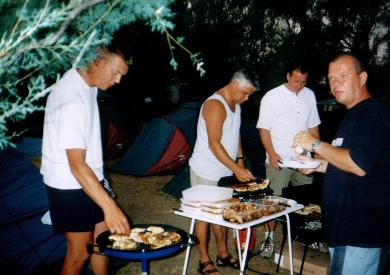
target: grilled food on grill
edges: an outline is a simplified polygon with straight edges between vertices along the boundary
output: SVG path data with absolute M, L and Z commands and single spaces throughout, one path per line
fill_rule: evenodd
M 304 206 L 304 208 L 297 211 L 295 212 L 298 214 L 311 217 L 316 217 L 321 215 L 321 209 L 319 205 L 314 204 L 310 204 L 306 206 Z
M 153 233 L 153 234 L 157 234 L 165 232 L 163 231 L 165 230 L 161 227 L 157 226 L 151 226 L 147 228 L 147 231 L 149 231 Z
M 233 185 L 232 187 L 235 191 L 240 192 L 249 192 L 261 190 L 267 188 L 268 184 L 269 186 L 270 181 L 269 179 L 265 179 L 260 183 L 253 182 L 249 183 L 242 183 Z
M 162 227 L 156 226 L 151 226 L 147 228 L 136 228 L 132 229 L 129 235 L 123 235 L 111 234 L 108 238 L 112 243 L 111 247 L 114 249 L 125 250 L 134 250 L 138 248 L 140 243 L 148 246 L 152 249 L 155 249 L 171 245 L 177 243 L 181 241 L 181 235 L 175 232 L 169 232 L 165 231 Z
M 112 246 L 114 249 L 125 250 L 133 250 L 137 248 L 137 243 L 134 241 L 129 239 L 125 239 L 123 240 L 118 240 L 113 242 Z

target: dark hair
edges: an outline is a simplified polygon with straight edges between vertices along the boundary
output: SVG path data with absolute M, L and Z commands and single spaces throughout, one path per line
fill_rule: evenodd
M 252 70 L 244 69 L 240 69 L 234 73 L 231 79 L 232 80 L 245 80 L 251 83 L 255 90 L 256 91 L 260 89 L 260 85 L 257 74 L 255 72 L 254 74 Z
M 132 53 L 130 49 L 130 46 L 126 47 L 121 47 L 114 43 L 110 43 L 112 44 L 105 46 L 106 50 L 110 53 L 116 54 L 120 56 L 124 59 L 127 64 L 131 65 L 133 61 L 132 57 Z
M 297 71 L 303 73 L 303 74 L 308 73 L 308 66 L 306 62 L 304 61 L 291 61 L 293 62 L 289 62 L 286 66 L 286 72 L 290 74 L 290 75 L 294 72 L 292 71 Z
M 345 57 L 349 57 L 352 59 L 355 69 L 358 74 L 366 70 L 365 67 L 359 58 L 355 55 L 351 53 L 347 52 L 341 52 L 332 57 L 329 63 L 333 63 L 337 61 L 341 58 Z

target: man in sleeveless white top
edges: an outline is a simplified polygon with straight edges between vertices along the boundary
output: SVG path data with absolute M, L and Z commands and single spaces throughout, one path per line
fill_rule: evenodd
M 249 181 L 255 177 L 244 167 L 243 154 L 240 138 L 240 131 L 241 115 L 240 104 L 248 100 L 249 96 L 259 89 L 258 78 L 246 70 L 240 70 L 235 73 L 229 83 L 207 99 L 202 106 L 200 111 L 197 128 L 197 138 L 193 153 L 189 162 L 190 166 L 191 184 L 193 186 L 199 184 L 217 185 L 219 178 L 234 175 L 240 181 Z M 212 262 L 208 253 L 208 244 L 210 227 L 208 223 L 204 222 L 198 222 L 195 227 L 195 231 L 199 241 L 198 247 L 200 256 L 198 271 L 202 274 L 209 274 L 211 275 L 220 274 Z M 239 265 L 237 259 L 232 258 L 227 248 L 227 228 L 217 225 L 212 225 L 213 232 L 217 243 L 217 266 L 229 266 L 237 268 Z

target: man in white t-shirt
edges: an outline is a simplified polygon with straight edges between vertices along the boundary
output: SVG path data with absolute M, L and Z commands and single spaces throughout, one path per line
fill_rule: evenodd
M 319 127 L 320 122 L 314 92 L 305 86 L 307 81 L 308 75 L 306 65 L 299 63 L 289 65 L 286 76 L 287 82 L 267 92 L 261 100 L 259 115 L 257 125 L 262 143 L 266 151 L 267 156 L 266 161 L 266 176 L 270 181 L 270 186 L 273 190 L 275 195 L 280 196 L 282 193 L 282 189 L 288 186 L 290 182 L 294 186 L 308 184 L 312 183 L 313 178 L 304 175 L 293 169 L 279 167 L 279 161 L 294 159 L 297 154 L 292 147 L 293 139 L 296 133 L 303 131 L 308 131 L 314 136 L 319 137 Z M 263 244 L 261 256 L 265 258 L 272 258 L 273 248 L 273 230 L 275 226 L 275 222 L 271 222 L 266 225 L 265 232 L 266 238 Z
M 109 230 L 113 233 L 122 234 L 129 234 L 129 224 L 125 215 L 106 191 L 100 181 L 104 180 L 99 115 L 97 100 L 97 89 L 106 90 L 110 87 L 120 82 L 122 76 L 126 74 L 128 70 L 127 59 L 124 53 L 116 49 L 103 48 L 98 51 L 96 59 L 84 68 L 72 68 L 58 81 L 48 97 L 45 112 L 42 154 L 42 165 L 41 170 L 48 194 L 50 214 L 54 231 L 65 235 L 67 242 L 67 250 L 62 269 L 61 274 L 79 274 L 84 264 L 90 258 L 92 268 L 95 274 L 108 274 L 108 258 L 97 254 L 89 255 L 87 251 L 87 243 L 94 242 L 99 233 Z
M 235 73 L 229 83 L 210 96 L 203 104 L 200 111 L 197 127 L 197 138 L 193 153 L 189 161 L 190 167 L 190 178 L 192 187 L 200 184 L 217 186 L 219 179 L 223 177 L 234 175 L 239 181 L 247 181 L 251 180 L 255 177 L 245 168 L 240 138 L 241 110 L 239 105 L 248 100 L 249 96 L 259 89 L 257 76 L 246 70 L 240 70 Z M 199 265 L 198 272 L 202 274 L 216 275 L 220 274 L 211 260 L 208 251 L 208 246 L 210 227 L 208 223 L 204 222 L 198 222 L 195 226 L 195 232 L 199 242 Z M 238 268 L 239 264 L 238 260 L 232 257 L 227 248 L 227 231 L 226 227 L 216 225 L 212 225 L 213 232 L 217 243 L 217 255 L 216 264 L 219 266 L 229 266 L 234 268 Z

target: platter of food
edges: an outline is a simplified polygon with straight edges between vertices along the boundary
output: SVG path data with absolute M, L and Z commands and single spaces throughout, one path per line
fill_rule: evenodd
M 224 220 L 234 223 L 238 223 L 240 224 L 258 219 L 262 217 L 274 214 L 282 211 L 287 207 L 279 204 L 274 204 L 270 205 L 244 202 L 241 203 L 236 204 L 224 208 L 223 215 Z
M 161 224 L 143 224 L 141 225 L 136 225 L 131 231 L 129 235 L 123 235 L 113 234 L 108 231 L 106 231 L 100 234 L 97 239 L 97 244 L 105 249 L 129 251 L 151 250 L 155 250 L 179 244 L 187 240 L 187 236 L 185 232 L 175 227 Z

